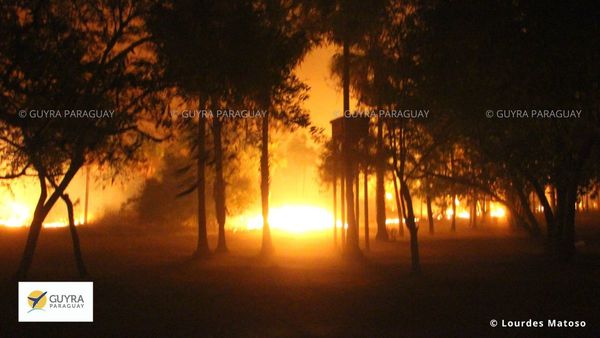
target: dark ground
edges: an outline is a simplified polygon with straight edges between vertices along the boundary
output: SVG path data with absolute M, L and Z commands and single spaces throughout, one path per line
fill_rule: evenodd
M 434 237 L 421 234 L 423 274 L 417 277 L 409 274 L 408 241 L 374 243 L 371 252 L 360 262 L 349 262 L 331 250 L 331 239 L 325 236 L 275 237 L 277 256 L 267 262 L 256 257 L 260 237 L 256 234 L 229 234 L 230 254 L 203 260 L 191 260 L 189 256 L 195 244 L 193 235 L 152 235 L 137 237 L 92 229 L 81 229 L 83 251 L 94 280 L 94 323 L 17 323 L 16 306 L 16 283 L 9 280 L 16 267 L 25 239 L 25 230 L 5 229 L 0 231 L 0 277 L 2 281 L 0 337 L 106 337 L 110 336 L 137 337 L 289 337 L 320 336 L 343 337 L 421 337 L 558 336 L 569 337 L 600 336 L 600 228 L 580 225 L 579 237 L 585 241 L 575 262 L 569 265 L 558 264 L 546 258 L 542 245 L 521 234 L 498 230 L 459 230 L 459 235 L 439 234 Z M 65 229 L 44 229 L 29 280 L 51 281 L 72 280 L 76 276 L 68 234 Z M 586 329 L 556 329 L 490 328 L 489 320 L 530 320 L 586 320 Z

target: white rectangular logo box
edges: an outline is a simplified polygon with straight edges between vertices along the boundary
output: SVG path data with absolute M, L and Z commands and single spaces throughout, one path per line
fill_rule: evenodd
M 93 322 L 93 282 L 18 282 L 18 318 L 19 322 Z

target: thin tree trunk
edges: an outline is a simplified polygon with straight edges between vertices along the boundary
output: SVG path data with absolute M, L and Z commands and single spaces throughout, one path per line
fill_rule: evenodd
M 567 203 L 566 200 L 567 195 L 564 187 L 562 183 L 557 185 L 556 190 L 556 216 L 557 220 L 556 227 L 557 225 L 556 234 L 556 239 L 558 244 L 558 248 L 560 251 L 561 243 L 563 238 L 563 234 L 566 206 Z
M 482 219 L 481 224 L 483 225 L 488 223 L 488 215 L 489 209 L 488 204 L 488 200 L 485 194 L 483 195 L 482 204 Z
M 384 184 L 385 174 L 385 157 L 383 147 L 383 119 L 378 116 L 377 125 L 377 142 L 376 175 L 376 210 L 377 230 L 376 239 L 380 241 L 385 241 L 389 239 L 389 237 L 386 226 L 385 197 L 385 188 Z
M 207 232 L 206 207 L 206 179 L 205 175 L 206 159 L 206 121 L 204 116 L 200 116 L 198 123 L 198 147 L 197 170 L 197 183 L 198 231 L 198 235 L 197 246 L 195 256 L 202 257 L 209 255 L 210 251 L 208 243 Z
M 404 236 L 404 232 L 403 228 L 404 226 L 403 221 L 404 217 L 403 215 L 402 200 L 400 194 L 400 190 L 398 186 L 397 179 L 394 171 L 392 171 L 393 177 L 393 182 L 395 197 L 396 204 L 399 224 L 398 225 L 399 237 L 403 237 Z
M 600 210 L 600 183 L 599 183 L 597 184 L 596 185 L 596 210 Z
M 70 199 L 68 194 L 63 194 L 62 198 L 66 205 L 68 214 L 69 228 L 72 240 L 74 256 L 79 274 L 82 279 L 88 276 L 88 273 L 83 260 L 78 233 L 75 225 L 74 216 L 74 210 L 72 202 Z
M 456 197 L 455 190 L 456 188 L 453 183 L 451 186 L 452 192 L 452 196 L 451 194 L 452 199 L 451 204 L 452 202 L 452 209 L 451 228 L 451 232 L 456 232 Z M 453 179 L 455 174 L 454 169 L 454 149 L 451 149 L 450 164 L 451 174 L 451 176 Z
M 365 165 L 364 174 L 364 180 L 363 184 L 364 192 L 363 196 L 364 198 L 364 230 L 365 248 L 368 252 L 370 249 L 370 239 L 369 228 L 368 195 L 368 171 L 366 166 Z
M 577 187 L 575 183 L 574 185 L 570 186 L 567 192 L 565 212 L 564 218 L 563 252 L 563 256 L 566 261 L 570 261 L 575 254 L 575 210 L 574 205 L 577 199 Z
M 354 188 L 354 175 L 352 161 L 347 159 L 346 164 L 346 203 L 347 203 L 346 207 L 347 215 L 348 227 L 346 235 L 346 244 L 345 249 L 346 253 L 352 256 L 360 253 L 360 250 L 358 246 L 358 235 L 357 222 L 355 217 L 355 213 Z
M 23 255 L 16 276 L 19 280 L 26 277 L 32 263 L 35 250 L 41 229 L 43 220 L 45 216 L 43 214 L 43 209 L 47 196 L 47 190 L 45 178 L 42 174 L 38 174 L 38 178 L 40 186 L 40 193 L 32 221 L 30 225 L 28 236 Z
M 420 266 L 420 262 L 418 242 L 418 227 L 415 220 L 414 208 L 407 180 L 405 178 L 405 169 L 408 150 L 405 140 L 404 125 L 401 123 L 400 138 L 398 145 L 400 159 L 398 163 L 398 156 L 396 152 L 393 153 L 394 172 L 398 178 L 400 186 L 400 193 L 402 197 L 402 210 L 406 221 L 406 225 L 409 230 L 410 235 L 411 267 L 412 273 L 419 274 L 421 270 Z M 393 181 L 397 181 L 395 177 Z
M 341 240 L 340 244 L 342 248 L 343 249 L 344 249 L 346 242 L 346 205 L 345 200 L 346 196 L 345 195 L 345 179 L 344 170 L 346 170 L 342 168 L 341 172 L 341 187 L 340 185 L 341 191 L 341 196 L 340 200 L 341 204 L 341 221 L 342 225 L 341 230 Z
M 434 233 L 434 222 L 432 208 L 432 204 L 430 195 L 427 195 L 426 198 L 426 203 L 428 219 L 429 227 L 429 232 L 432 236 Z
M 452 208 L 451 227 L 451 232 L 456 232 L 456 195 L 454 194 L 453 193 L 451 197 L 452 199 Z
M 218 226 L 218 242 L 216 252 L 223 253 L 228 251 L 226 243 L 225 228 L 226 217 L 225 198 L 225 183 L 223 169 L 223 158 L 222 135 L 222 121 L 216 117 L 213 120 L 213 130 L 215 165 L 215 173 L 214 194 L 216 215 Z
M 477 202 L 478 204 L 477 198 L 477 194 L 474 190 L 473 195 L 473 205 L 472 226 L 473 228 L 477 228 Z
M 400 193 L 399 195 L 400 199 L 401 213 L 404 220 L 404 222 L 406 222 L 405 220 L 407 216 L 407 214 L 404 197 L 401 191 L 402 189 L 402 183 L 400 180 L 400 178 L 398 178 L 399 188 Z M 402 231 L 402 237 L 404 234 L 402 229 Z
M 89 197 L 89 193 L 90 173 L 90 167 L 86 165 L 86 171 L 85 169 L 86 175 L 85 194 L 84 214 L 84 224 L 88 225 L 88 217 Z
M 469 212 L 469 227 L 473 228 L 473 207 L 472 194 L 469 195 L 471 195 L 467 200 Z
M 273 252 L 273 248 L 269 222 L 269 184 L 270 180 L 269 173 L 269 151 L 268 147 L 269 139 L 269 113 L 266 112 L 262 121 L 262 133 L 261 156 L 261 163 L 260 167 L 261 171 L 261 199 L 263 222 L 262 245 L 261 254 L 267 256 L 271 255 Z
M 350 256 L 357 256 L 361 254 L 358 241 L 358 226 L 355 213 L 356 209 L 355 206 L 353 186 L 355 170 L 354 159 L 351 153 L 350 135 L 345 132 L 342 149 L 344 157 L 344 164 L 346 191 L 346 209 L 347 213 L 348 227 L 345 250 L 346 254 Z M 343 43 L 343 103 L 344 113 L 350 110 L 350 61 L 350 55 L 348 38 L 346 36 Z
M 338 216 L 337 209 L 337 172 L 334 172 L 333 185 L 333 239 L 334 247 L 337 247 L 337 214 Z
M 355 211 L 357 227 L 357 233 L 359 232 L 360 224 L 360 205 L 359 201 L 360 197 L 360 168 L 358 164 L 357 166 L 355 184 L 355 193 L 356 191 L 355 199 L 355 203 L 356 211 Z
M 550 203 L 551 209 L 555 214 L 557 210 L 557 199 L 556 188 L 552 185 L 550 185 Z
M 421 273 L 420 260 L 418 238 L 418 228 L 415 221 L 414 209 L 411 195 L 406 182 L 401 182 L 401 189 L 402 195 L 406 204 L 406 211 L 407 215 L 406 220 L 410 235 L 411 261 L 411 270 L 413 274 L 417 274 Z

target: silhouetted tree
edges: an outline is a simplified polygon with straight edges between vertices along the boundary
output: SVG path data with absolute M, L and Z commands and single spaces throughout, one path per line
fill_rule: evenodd
M 541 4 L 532 2 L 497 1 L 492 4 L 474 4 L 468 1 L 436 2 L 413 1 L 414 10 L 404 29 L 404 52 L 413 59 L 417 96 L 428 97 L 436 109 L 454 114 L 460 120 L 453 132 L 465 137 L 465 147 L 476 152 L 480 160 L 479 165 L 490 164 L 497 168 L 496 182 L 492 187 L 496 195 L 508 204 L 512 215 L 535 235 L 537 223 L 528 200 L 528 192 L 534 191 L 544 208 L 544 217 L 551 247 L 562 257 L 568 259 L 574 254 L 575 225 L 575 204 L 580 186 L 585 186 L 590 179 L 587 169 L 598 143 L 598 82 L 600 71 L 600 40 L 594 5 L 590 2 Z M 493 118 L 497 111 L 502 109 L 527 110 L 531 116 L 533 110 L 557 110 L 566 109 L 581 110 L 581 118 L 563 119 L 503 119 Z M 545 193 L 546 187 L 553 187 L 556 191 L 556 208 L 552 208 L 553 202 L 548 200 Z M 555 20 L 563 22 L 560 29 L 556 29 Z M 491 111 L 492 119 L 484 116 L 487 111 Z
M 266 111 L 261 121 L 261 158 L 260 162 L 261 182 L 261 202 L 263 221 L 263 232 L 261 254 L 267 256 L 271 254 L 273 249 L 269 223 L 269 185 L 270 181 L 269 162 L 269 130 L 272 120 L 280 120 L 289 126 L 297 125 L 308 126 L 308 116 L 297 104 L 306 98 L 306 86 L 294 76 L 293 69 L 301 60 L 308 50 L 315 38 L 315 32 L 307 27 L 305 20 L 307 11 L 301 2 L 293 1 L 265 0 L 256 2 L 245 12 L 253 15 L 253 19 L 239 29 L 245 35 L 236 37 L 241 41 L 245 41 L 243 52 L 245 59 L 244 66 L 247 71 L 246 76 L 254 80 L 250 82 L 253 87 L 247 88 L 248 96 L 253 99 L 257 107 Z
M 386 7 L 389 1 L 368 1 L 341 0 L 332 2 L 325 2 L 320 5 L 328 23 L 327 31 L 330 41 L 342 47 L 342 52 L 334 59 L 333 72 L 340 79 L 343 95 L 343 111 L 350 111 L 350 93 L 351 87 L 355 87 L 357 92 L 361 93 L 368 91 L 366 95 L 359 95 L 359 102 L 368 106 L 380 108 L 385 103 L 383 96 L 385 83 L 377 65 L 382 64 L 373 62 L 379 49 L 372 48 L 383 32 L 382 24 L 386 18 Z M 347 211 L 348 231 L 346 251 L 352 256 L 360 253 L 358 246 L 358 224 L 356 219 L 353 194 L 354 168 L 352 161 L 345 161 L 346 165 L 344 169 L 346 201 L 348 206 Z M 387 239 L 387 233 L 385 226 L 385 204 L 383 184 L 384 173 L 382 148 L 381 141 L 378 146 L 379 153 L 376 167 L 377 187 L 376 195 L 377 209 L 378 239 Z M 363 51 L 366 56 L 356 63 L 355 53 Z M 374 84 L 364 76 L 374 74 Z M 350 144 L 342 145 L 342 150 L 347 152 Z M 378 137 L 379 142 L 383 137 Z
M 118 1 L 82 1 L 76 7 L 67 2 L 41 3 L 22 3 L 6 7 L 6 11 L 0 16 L 2 30 L 7 31 L 0 47 L 1 67 L 0 86 L 3 92 L 0 111 L 1 140 L 8 149 L 17 172 L 30 169 L 35 171 L 40 188 L 40 194 L 34 213 L 17 277 L 24 278 L 29 270 L 43 222 L 58 199 L 65 197 L 65 190 L 81 167 L 88 163 L 117 167 L 141 160 L 139 150 L 145 140 L 157 139 L 152 135 L 156 128 L 142 129 L 143 121 L 160 121 L 160 116 L 150 112 L 160 112 L 155 95 L 159 88 L 154 78 L 154 70 L 147 47 L 149 38 L 144 32 L 144 17 L 148 2 L 141 1 L 134 4 Z M 33 118 L 26 112 L 50 109 L 63 111 L 102 109 L 115 110 L 111 118 Z M 48 182 L 53 182 L 51 193 L 47 188 Z M 17 116 L 18 108 L 27 114 Z

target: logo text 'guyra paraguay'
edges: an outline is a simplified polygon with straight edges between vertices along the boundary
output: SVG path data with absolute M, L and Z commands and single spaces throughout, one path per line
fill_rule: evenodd
M 93 282 L 19 282 L 19 303 L 18 308 L 19 318 L 19 322 L 93 322 Z

